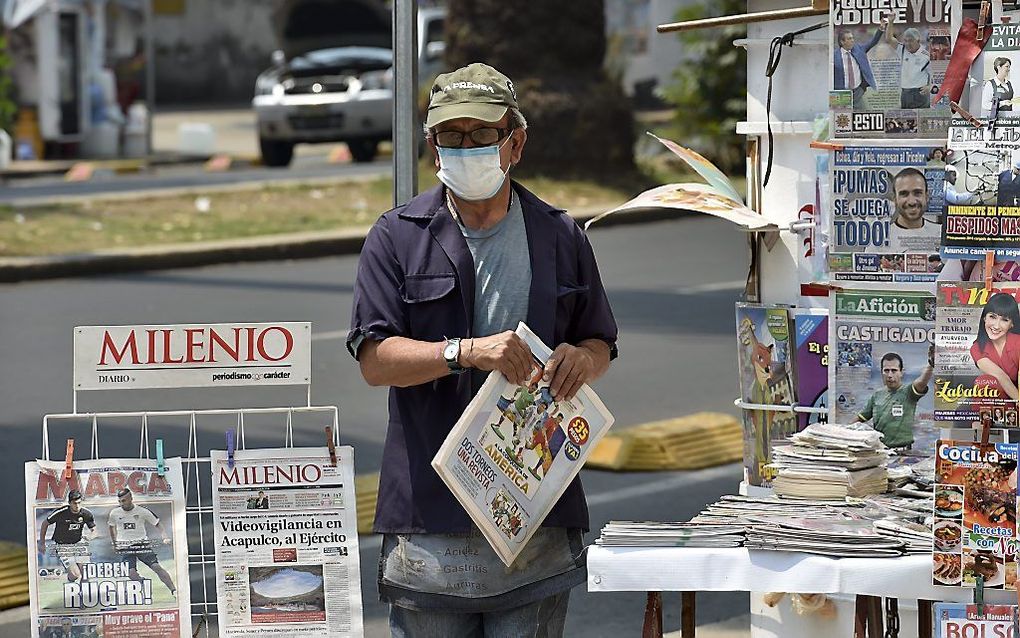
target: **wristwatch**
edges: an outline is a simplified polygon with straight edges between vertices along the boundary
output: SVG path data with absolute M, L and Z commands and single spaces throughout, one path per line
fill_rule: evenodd
M 448 338 L 443 349 L 443 357 L 445 360 L 448 368 L 452 374 L 458 374 L 462 373 L 466 370 L 459 362 L 461 338 Z

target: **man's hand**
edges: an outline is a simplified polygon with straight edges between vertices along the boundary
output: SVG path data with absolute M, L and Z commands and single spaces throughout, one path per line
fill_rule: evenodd
M 489 336 L 461 341 L 461 359 L 467 367 L 472 367 L 484 371 L 498 370 L 514 385 L 524 385 L 529 379 L 531 372 L 537 365 L 530 349 L 523 339 L 511 330 Z
M 571 400 L 582 385 L 594 379 L 596 375 L 596 365 L 593 355 L 586 349 L 562 342 L 551 354 L 544 368 L 543 380 L 550 382 L 550 390 L 556 400 Z

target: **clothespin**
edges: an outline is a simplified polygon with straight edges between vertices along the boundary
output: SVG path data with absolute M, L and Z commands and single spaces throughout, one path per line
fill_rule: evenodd
M 73 475 L 74 438 L 68 438 L 66 444 L 65 465 L 64 478 L 69 481 Z
M 977 128 L 983 128 L 983 123 L 972 114 L 955 102 L 950 100 L 949 103 L 952 111 L 958 114 L 970 123 Z
M 984 40 L 984 30 L 990 16 L 991 10 L 991 4 L 990 0 L 983 0 L 981 6 L 978 22 L 976 39 L 980 41 Z
M 986 251 L 984 262 L 984 278 L 985 290 L 991 293 L 993 285 L 993 272 L 995 260 L 995 251 Z
M 976 577 L 976 585 L 974 595 L 974 602 L 977 607 L 977 613 L 979 616 L 984 614 L 984 591 L 985 581 L 982 575 L 978 574 Z
M 226 432 L 227 458 L 229 469 L 233 469 L 234 465 L 235 443 L 235 431 L 229 428 Z
M 1020 607 L 1014 607 L 1012 615 L 1013 627 L 1013 636 L 1020 636 Z M 1018 591 L 1018 603 L 1020 603 L 1020 591 Z
M 156 449 L 157 471 L 158 475 L 161 477 L 165 476 L 166 471 L 163 447 L 163 441 L 161 438 L 156 440 Z
M 325 431 L 331 466 L 336 467 L 337 463 L 336 449 L 333 434 L 332 426 L 326 426 Z
M 985 412 L 981 417 L 981 426 L 980 449 L 983 452 L 987 450 L 989 443 L 990 430 L 993 423 L 990 413 Z
M 818 150 L 830 150 L 839 151 L 844 150 L 845 146 L 844 144 L 835 142 L 813 141 L 809 145 L 810 148 Z

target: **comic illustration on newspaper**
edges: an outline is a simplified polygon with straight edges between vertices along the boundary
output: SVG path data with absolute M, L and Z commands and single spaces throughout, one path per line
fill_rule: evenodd
M 1020 284 L 998 284 L 987 290 L 982 282 L 940 282 L 937 288 L 936 355 L 935 384 L 935 418 L 942 427 L 968 428 L 989 421 L 997 428 L 1018 428 L 1018 375 L 1020 371 L 1020 312 L 1017 301 L 1020 296 Z
M 1017 443 L 995 443 L 984 449 L 979 443 L 939 439 L 937 446 L 933 510 L 933 542 L 932 583 L 940 586 L 975 587 L 979 576 L 983 578 L 985 588 L 1016 590 L 1017 547 L 1016 526 L 1017 502 L 1016 493 Z
M 948 137 L 949 158 L 945 172 L 946 208 L 942 253 L 945 258 L 968 259 L 983 259 L 987 251 L 994 251 L 998 259 L 1009 260 L 1020 257 L 1020 107 L 1016 116 L 1000 113 L 993 123 L 979 128 L 960 118 L 954 118 Z
M 795 393 L 793 369 L 795 358 L 791 337 L 791 327 L 788 307 L 763 306 L 759 304 L 736 303 L 738 370 L 741 398 L 745 403 L 757 406 L 795 406 Z M 742 409 L 744 444 L 745 481 L 754 486 L 770 486 L 774 473 L 770 468 L 772 442 L 785 439 L 797 431 L 797 415 L 791 410 L 773 410 L 752 407 Z
M 796 351 L 796 391 L 799 405 L 822 410 L 828 407 L 828 368 L 829 356 L 828 333 L 828 309 L 794 309 L 793 314 Z M 797 415 L 799 432 L 811 424 L 827 422 L 829 413 L 807 412 L 799 412 Z
M 945 135 L 950 113 L 947 99 L 933 106 L 932 99 L 944 79 L 952 51 L 951 27 L 953 3 L 948 0 L 919 0 L 915 2 L 885 2 L 878 0 L 832 0 L 831 5 L 832 42 L 830 106 L 833 133 L 836 138 L 890 137 L 895 138 L 941 138 Z
M 929 293 L 897 291 L 837 291 L 832 295 L 830 317 L 830 353 L 834 358 L 829 367 L 830 423 L 866 422 L 883 434 L 883 442 L 890 448 L 912 447 L 919 449 L 932 449 L 939 435 L 934 422 L 932 388 L 935 323 L 935 297 Z
M 337 446 L 334 466 L 327 448 L 293 448 L 236 450 L 232 464 L 225 451 L 211 450 L 217 594 L 220 635 L 225 638 L 282 636 L 325 638 L 357 638 L 364 635 L 360 584 L 359 550 L 354 482 L 353 447 Z
M 942 232 L 941 217 L 943 210 L 944 148 L 924 146 L 900 147 L 847 147 L 833 152 L 830 177 L 831 203 L 828 259 L 831 279 L 835 281 L 852 281 L 887 284 L 926 283 L 935 281 L 942 266 L 939 249 Z
M 535 358 L 535 373 L 527 385 L 515 386 L 499 373 L 492 372 L 449 434 L 431 463 L 505 564 L 512 563 L 581 468 L 593 448 L 614 422 L 613 417 L 597 395 L 585 384 L 572 399 L 557 401 L 550 391 L 549 382 L 542 379 L 542 369 L 552 351 L 522 322 L 515 331 L 529 346 Z
M 66 478 L 64 462 L 28 461 L 25 466 L 32 638 L 44 638 L 75 627 L 80 635 L 107 638 L 174 638 L 191 635 L 190 594 L 182 464 L 179 458 L 165 459 L 165 472 L 160 476 L 156 462 L 142 459 L 107 459 L 75 461 L 70 478 Z

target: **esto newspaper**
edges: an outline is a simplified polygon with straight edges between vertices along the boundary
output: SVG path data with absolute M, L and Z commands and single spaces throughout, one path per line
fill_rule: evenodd
M 883 443 L 892 448 L 911 446 L 923 450 L 933 448 L 937 435 L 934 422 L 931 383 L 933 371 L 935 321 L 935 298 L 929 293 L 895 291 L 835 291 L 832 296 L 832 309 L 830 315 L 830 353 L 835 359 L 829 366 L 830 423 L 866 422 L 883 434 Z
M 941 217 L 943 209 L 944 149 L 926 146 L 906 147 L 847 147 L 833 152 L 830 186 L 831 202 L 828 261 L 832 279 L 836 281 L 862 281 L 900 284 L 935 281 L 942 264 L 939 251 L 942 232 Z
M 184 491 L 180 458 L 165 460 L 165 474 L 160 477 L 155 460 L 109 459 L 75 461 L 71 478 L 66 478 L 64 462 L 32 461 L 25 464 L 28 542 L 29 546 L 29 570 L 33 638 L 80 635 L 107 638 L 174 638 L 191 635 L 190 601 Z
M 336 447 L 337 463 L 333 467 L 327 448 L 289 448 L 236 451 L 232 467 L 224 451 L 211 450 L 216 553 L 216 578 L 220 637 L 277 637 L 354 638 L 364 636 L 362 612 L 353 457 L 351 446 Z
M 935 385 L 935 417 L 942 427 L 970 427 L 990 419 L 993 427 L 1018 427 L 1018 375 L 1020 371 L 1020 312 L 1017 301 L 1020 296 L 1020 284 L 998 284 L 988 291 L 981 282 L 938 282 L 937 294 L 936 370 Z
M 951 55 L 950 14 L 952 3 L 948 0 L 831 0 L 832 43 L 830 107 L 834 137 L 854 137 L 942 138 L 945 134 L 950 113 L 948 102 L 932 106 L 931 99 L 944 79 Z
M 498 373 L 491 373 L 447 437 L 432 462 L 433 467 L 468 513 L 503 562 L 510 566 L 576 475 L 596 444 L 612 425 L 613 417 L 595 393 L 585 384 L 571 400 L 555 401 L 548 384 L 538 371 L 527 385 L 514 386 Z M 552 351 L 522 322 L 515 331 L 530 347 L 538 367 L 544 366 Z

